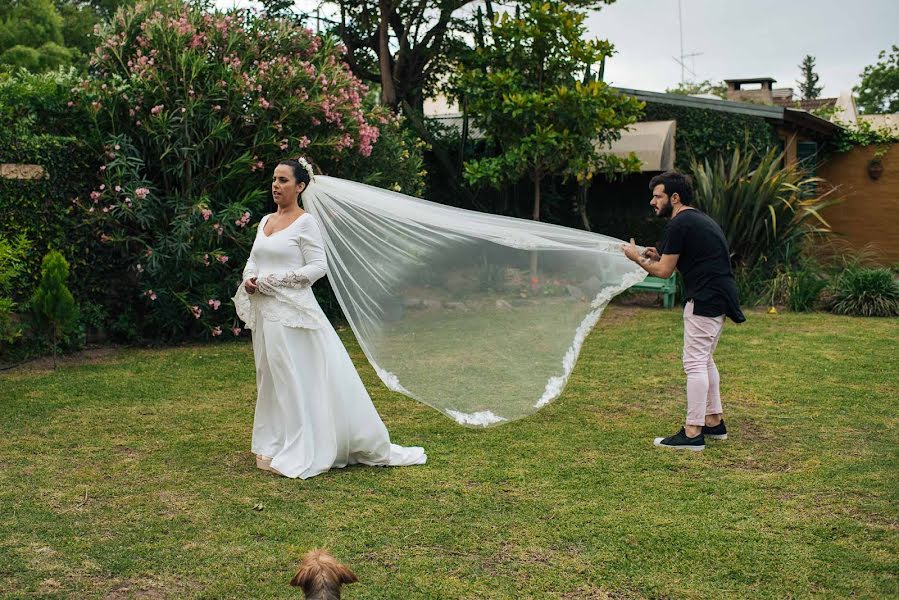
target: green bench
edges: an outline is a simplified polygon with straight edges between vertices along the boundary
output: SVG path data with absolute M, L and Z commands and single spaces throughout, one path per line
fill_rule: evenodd
M 663 304 L 664 308 L 673 308 L 675 299 L 676 287 L 676 274 L 672 274 L 669 278 L 665 279 L 652 276 L 648 276 L 640 283 L 631 287 L 630 290 L 641 292 L 655 292 L 663 295 Z

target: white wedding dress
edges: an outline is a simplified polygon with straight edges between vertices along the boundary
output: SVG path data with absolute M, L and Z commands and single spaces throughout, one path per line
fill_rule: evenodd
M 272 458 L 271 468 L 288 477 L 305 479 L 329 470 L 353 464 L 401 466 L 423 464 L 428 460 L 422 447 L 400 447 L 391 443 L 388 432 L 376 410 L 343 344 L 316 301 L 311 285 L 326 274 L 326 260 L 321 233 L 313 215 L 307 212 L 286 228 L 267 236 L 264 231 L 267 216 L 260 222 L 252 250 L 243 275 L 243 281 L 255 276 L 262 284 L 255 294 L 249 295 L 242 284 L 233 299 L 238 315 L 252 333 L 258 393 L 252 439 L 252 452 Z

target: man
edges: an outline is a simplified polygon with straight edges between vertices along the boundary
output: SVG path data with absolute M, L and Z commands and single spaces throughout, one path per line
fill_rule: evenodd
M 721 334 L 725 316 L 738 323 L 746 320 L 739 306 L 736 283 L 731 270 L 727 242 L 722 230 L 713 219 L 691 206 L 693 192 L 691 182 L 681 173 L 670 171 L 653 178 L 649 187 L 652 193 L 650 204 L 658 217 L 669 219 L 660 252 L 654 248 L 647 248 L 640 254 L 632 238 L 629 245 L 622 246 L 626 256 L 655 277 L 668 278 L 677 269 L 683 276 L 685 291 L 683 364 L 687 379 L 687 416 L 685 426 L 677 433 L 668 437 L 654 439 L 657 447 L 703 451 L 706 436 L 712 439 L 727 439 L 727 432 L 724 422 L 719 388 L 720 380 L 718 371 L 712 356 Z

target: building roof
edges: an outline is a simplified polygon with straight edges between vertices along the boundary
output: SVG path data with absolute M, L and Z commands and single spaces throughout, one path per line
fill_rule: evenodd
M 805 110 L 777 105 L 757 104 L 727 100 L 703 98 L 676 94 L 654 92 L 624 88 L 616 88 L 620 93 L 634 97 L 644 102 L 704 109 L 760 117 L 778 123 L 788 123 L 809 130 L 826 137 L 831 137 L 839 131 L 840 127 Z
M 633 97 L 644 102 L 697 108 L 748 115 L 772 119 L 782 119 L 784 107 L 707 98 L 684 95 L 623 88 L 614 88 L 621 93 Z
M 796 100 L 789 98 L 779 97 L 775 95 L 773 100 L 775 104 L 786 107 L 793 108 L 799 108 L 803 110 L 810 111 L 822 108 L 829 108 L 837 105 L 838 98 L 823 98 Z

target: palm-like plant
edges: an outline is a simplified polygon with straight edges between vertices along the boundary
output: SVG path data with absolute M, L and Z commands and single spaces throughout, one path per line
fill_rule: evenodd
M 773 149 L 760 156 L 752 151 L 742 152 L 737 147 L 729 158 L 720 154 L 715 160 L 691 161 L 696 196 L 695 206 L 713 218 L 723 228 L 735 265 L 750 268 L 761 266 L 772 268 L 789 260 L 807 241 L 831 233 L 831 228 L 820 213 L 823 209 L 840 201 L 833 188 L 809 198 L 804 197 L 810 189 L 819 191 L 822 178 L 808 177 L 798 165 L 783 166 L 783 153 Z

